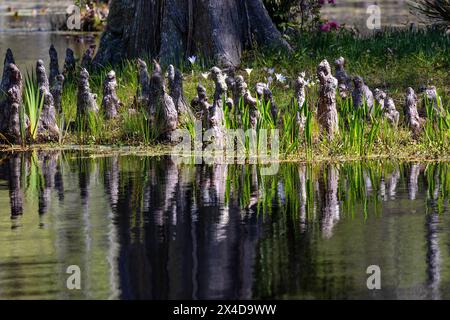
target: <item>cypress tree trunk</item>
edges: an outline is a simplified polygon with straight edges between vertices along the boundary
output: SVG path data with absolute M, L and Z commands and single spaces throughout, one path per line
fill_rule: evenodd
M 96 66 L 115 64 L 126 58 L 148 57 L 159 58 L 162 64 L 167 65 L 171 63 L 177 65 L 189 56 L 194 55 L 206 60 L 226 66 L 239 64 L 243 49 L 256 42 L 262 46 L 290 50 L 289 46 L 271 20 L 261 0 L 112 0 L 111 2 L 107 28 L 102 37 L 100 47 L 94 62 Z

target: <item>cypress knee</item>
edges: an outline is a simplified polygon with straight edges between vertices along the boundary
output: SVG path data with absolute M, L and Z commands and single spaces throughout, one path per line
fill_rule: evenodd
M 251 129 L 256 129 L 260 116 L 259 112 L 257 108 L 257 100 L 252 97 L 247 85 L 243 77 L 239 75 L 235 79 L 235 88 L 238 101 L 243 100 L 244 109 L 249 109 L 249 122 Z
M 49 83 L 43 61 L 39 59 L 36 66 L 36 71 L 38 86 L 40 94 L 41 99 L 43 99 L 43 103 L 40 115 L 37 132 L 37 138 L 39 142 L 54 141 L 58 141 L 60 132 L 57 123 L 56 118 L 56 114 L 53 96 L 50 92 L 50 88 Z
M 64 86 L 65 77 L 61 74 L 60 74 L 58 75 L 57 75 L 52 86 L 51 87 L 50 91 L 53 97 L 56 111 L 60 113 L 62 112 L 62 97 Z
M 76 68 L 76 59 L 75 59 L 73 50 L 69 48 L 67 48 L 66 51 L 66 55 L 65 60 L 63 73 L 66 79 L 67 78 L 73 78 L 75 74 Z
M 444 113 L 444 109 L 442 107 L 442 101 L 440 97 L 438 95 L 437 90 L 435 86 L 429 86 L 425 89 L 423 103 L 423 108 L 426 115 L 426 108 L 425 104 L 427 103 L 432 106 L 434 115 L 436 116 L 440 116 Z
M 262 83 L 257 83 L 255 86 L 255 90 L 257 94 L 258 99 L 266 104 L 270 103 L 270 112 L 274 123 L 276 123 L 276 119 L 278 115 L 278 108 L 273 98 L 273 96 L 272 92 L 269 88 L 268 84 Z
M 224 122 L 223 103 L 226 98 L 228 88 L 225 79 L 223 72 L 217 67 L 213 67 L 211 70 L 211 77 L 215 84 L 214 100 L 208 114 L 208 127 L 212 132 L 215 141 L 214 143 L 218 146 L 222 145 L 224 138 Z
M 374 101 L 373 94 L 369 88 L 364 82 L 363 78 L 359 76 L 357 76 L 353 79 L 354 85 L 353 94 L 352 92 L 353 103 L 355 110 L 363 107 L 366 102 L 368 109 L 369 112 L 372 112 L 373 106 Z
M 295 100 L 297 104 L 297 108 L 296 121 L 298 126 L 302 129 L 304 128 L 306 122 L 306 118 L 302 113 L 306 99 L 306 93 L 305 88 L 308 83 L 309 82 L 305 80 L 305 72 L 301 72 L 297 78 L 296 82 L 295 83 Z
M 417 104 L 418 100 L 416 95 L 413 89 L 409 87 L 406 92 L 406 96 L 405 100 L 404 111 L 406 123 L 412 132 L 414 137 L 417 138 L 422 130 L 425 120 L 419 116 L 417 108 Z
M 384 116 L 392 125 L 397 126 L 399 121 L 399 113 L 396 109 L 395 104 L 392 98 L 387 97 L 384 102 Z
M 84 116 L 88 114 L 89 112 L 93 112 L 98 113 L 98 108 L 96 100 L 98 95 L 92 94 L 89 83 L 89 77 L 90 79 L 89 73 L 86 69 L 82 68 L 80 72 L 78 85 L 77 104 L 77 117 Z
M 116 90 L 117 84 L 116 75 L 114 71 L 110 71 L 107 75 L 104 84 L 103 93 L 102 108 L 105 115 L 107 119 L 111 119 L 117 117 L 119 107 L 121 106 L 121 102 L 117 96 Z
M 150 93 L 150 78 L 146 62 L 140 59 L 137 59 L 138 75 L 138 80 L 139 86 L 137 90 L 136 97 L 137 95 L 137 103 L 140 107 L 144 107 L 146 110 L 149 106 Z
M 60 73 L 59 70 L 58 53 L 53 44 L 52 44 L 49 50 L 50 62 L 50 71 L 49 80 L 50 86 L 53 86 L 54 82 L 56 78 Z
M 387 97 L 386 93 L 380 89 L 376 88 L 373 93 L 374 97 L 374 99 L 380 106 L 383 111 L 385 107 L 385 100 Z
M 336 60 L 335 61 L 335 65 L 336 69 L 335 76 L 338 81 L 339 94 L 341 98 L 346 99 L 349 95 L 349 93 L 351 89 L 351 79 L 348 75 L 344 68 L 345 62 L 345 58 L 341 57 Z
M 84 68 L 89 70 L 91 68 L 94 57 L 96 46 L 97 45 L 90 45 L 88 49 L 85 52 L 82 57 L 81 64 L 81 68 Z
M 168 71 L 169 88 L 169 92 L 175 104 L 180 122 L 189 122 L 193 117 L 192 112 L 185 99 L 183 91 L 183 75 L 179 69 L 175 69 L 173 65 L 170 65 Z
M 10 63 L 3 72 L 9 77 L 5 82 L 8 86 L 6 89 L 6 96 L 4 96 L 0 105 L 0 132 L 6 137 L 10 143 L 21 144 L 27 139 L 29 124 L 28 120 L 26 116 L 22 119 L 20 119 L 20 109 L 23 103 L 22 99 L 23 93 L 23 79 L 20 71 L 15 64 Z
M 209 110 L 211 106 L 208 101 L 207 92 L 205 87 L 200 84 L 198 84 L 197 89 L 197 97 L 193 98 L 191 102 L 191 106 L 194 111 L 196 115 L 196 118 L 202 121 L 202 127 L 206 129 L 208 126 L 208 116 Z
M 171 140 L 172 132 L 178 127 L 178 113 L 176 109 L 175 104 L 171 96 L 166 91 L 164 83 L 164 79 L 160 65 L 154 60 L 154 71 L 151 80 L 151 94 L 150 105 L 151 125 L 157 126 L 160 130 L 160 139 L 169 141 Z
M 320 82 L 319 97 L 318 120 L 322 128 L 326 131 L 327 137 L 330 141 L 334 136 L 338 129 L 338 116 L 336 106 L 336 92 L 338 85 L 337 79 L 332 76 L 330 66 L 327 60 L 323 60 L 319 65 L 317 70 L 317 74 Z
M 15 64 L 14 56 L 13 55 L 12 50 L 8 48 L 5 56 L 2 80 L 0 86 L 0 91 L 1 89 L 0 96 L 2 93 L 5 97 L 7 94 L 7 92 L 10 86 L 9 84 L 10 78 L 9 70 L 8 66 L 11 64 Z

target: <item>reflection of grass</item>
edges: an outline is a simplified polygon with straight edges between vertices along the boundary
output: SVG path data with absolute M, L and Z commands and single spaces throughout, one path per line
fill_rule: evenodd
M 248 165 L 229 165 L 226 182 L 225 197 L 227 205 L 232 199 L 237 200 L 237 204 L 244 210 L 250 209 L 249 205 L 254 205 L 258 214 L 264 216 L 271 216 L 276 206 L 282 208 L 281 212 L 293 219 L 298 219 L 302 214 L 307 221 L 314 221 L 322 214 L 316 210 L 322 207 L 324 199 L 330 196 L 325 192 L 333 192 L 325 188 L 318 190 L 317 184 L 327 186 L 332 165 L 339 176 L 336 192 L 339 203 L 340 215 L 352 218 L 361 215 L 367 220 L 370 211 L 380 216 L 383 207 L 382 200 L 394 196 L 389 194 L 390 188 L 401 185 L 401 177 L 408 179 L 402 172 L 408 172 L 409 163 L 399 164 L 389 161 L 369 161 L 365 162 L 345 162 L 339 165 L 334 164 L 304 165 L 293 163 L 285 163 L 281 165 L 279 173 L 275 176 L 260 176 L 257 170 Z M 428 190 L 428 198 L 440 213 L 444 210 L 446 201 L 450 198 L 450 163 L 429 163 L 424 172 Z

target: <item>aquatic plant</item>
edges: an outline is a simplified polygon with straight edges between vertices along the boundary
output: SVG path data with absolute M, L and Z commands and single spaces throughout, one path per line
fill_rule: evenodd
M 24 97 L 24 106 L 25 110 L 21 117 L 21 129 L 23 136 L 21 137 L 25 137 L 24 127 L 25 125 L 25 119 L 23 115 L 26 114 L 29 120 L 29 133 L 32 140 L 36 139 L 38 131 L 37 129 L 42 109 L 44 102 L 44 96 L 40 94 L 38 86 L 35 71 L 31 72 L 27 72 L 25 80 Z

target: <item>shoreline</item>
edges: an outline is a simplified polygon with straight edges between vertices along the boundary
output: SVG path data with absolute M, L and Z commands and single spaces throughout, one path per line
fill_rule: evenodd
M 178 156 L 186 159 L 203 158 L 209 156 L 205 153 L 194 153 L 185 154 L 170 152 L 170 145 L 138 146 L 86 145 L 60 145 L 38 144 L 24 147 L 16 145 L 12 146 L 0 146 L 0 153 L 24 153 L 37 151 L 52 152 L 62 152 L 66 151 L 81 152 L 85 152 L 95 157 L 102 156 L 108 157 L 113 155 L 128 156 L 160 157 L 173 156 Z M 390 159 L 391 161 L 406 162 L 450 162 L 450 154 L 436 156 L 431 154 L 419 155 L 406 152 L 398 155 L 384 153 L 360 156 L 356 155 L 333 155 L 315 154 L 308 159 L 306 154 L 287 154 L 281 155 L 279 159 L 259 159 L 255 164 L 255 160 L 247 157 L 244 163 L 239 159 L 239 163 L 235 157 L 234 160 L 224 159 L 214 164 L 236 164 L 251 165 L 256 164 L 260 165 L 278 163 L 306 163 L 310 164 L 321 163 L 340 163 L 373 161 Z M 216 157 L 215 159 L 221 159 Z

